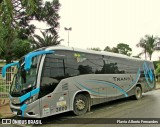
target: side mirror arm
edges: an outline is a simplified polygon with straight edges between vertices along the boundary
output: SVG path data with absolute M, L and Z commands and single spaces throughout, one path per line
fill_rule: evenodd
M 12 66 L 16 66 L 16 64 L 19 68 L 19 62 L 16 62 L 8 64 L 4 66 L 3 65 L 2 72 L 2 77 L 5 77 L 7 68 L 8 68 Z

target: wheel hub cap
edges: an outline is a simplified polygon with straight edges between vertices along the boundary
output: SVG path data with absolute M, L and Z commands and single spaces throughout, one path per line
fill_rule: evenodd
M 76 102 L 76 106 L 78 110 L 83 110 L 85 106 L 85 102 L 82 100 L 77 100 Z

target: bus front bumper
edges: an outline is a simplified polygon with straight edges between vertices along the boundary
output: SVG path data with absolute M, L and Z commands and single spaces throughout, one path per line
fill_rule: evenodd
M 33 104 L 28 105 L 24 104 L 20 106 L 21 105 L 13 105 L 10 101 L 10 108 L 14 115 L 20 116 L 20 117 L 35 118 L 40 118 L 40 114 L 38 113 L 34 113 L 38 111 L 31 110 L 33 106 Z M 29 107 L 31 108 L 28 108 Z

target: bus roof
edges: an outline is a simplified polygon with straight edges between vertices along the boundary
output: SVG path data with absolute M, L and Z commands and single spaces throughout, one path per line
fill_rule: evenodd
M 104 51 L 100 51 L 88 50 L 71 47 L 61 46 L 48 46 L 50 47 L 46 47 L 45 50 L 63 50 L 74 51 L 87 53 L 94 54 L 103 55 L 115 57 L 129 59 L 140 61 L 145 61 L 143 60 L 138 58 L 132 57 L 126 55 L 110 52 Z

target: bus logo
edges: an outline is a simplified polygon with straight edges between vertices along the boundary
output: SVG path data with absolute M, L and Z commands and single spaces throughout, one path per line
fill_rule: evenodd
M 154 87 L 154 81 L 153 83 L 154 79 L 154 76 L 152 71 L 151 68 L 149 68 L 146 62 L 144 62 L 143 67 L 145 78 L 147 82 L 147 83 L 151 89 L 152 88 Z M 153 82 L 152 84 L 150 83 Z

